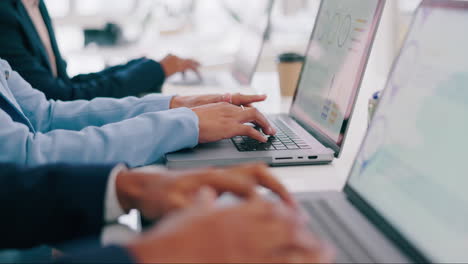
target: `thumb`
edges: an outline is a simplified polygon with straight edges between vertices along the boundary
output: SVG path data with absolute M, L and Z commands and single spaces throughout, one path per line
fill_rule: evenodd
M 198 207 L 209 208 L 214 207 L 217 197 L 217 193 L 211 188 L 207 187 L 203 187 L 196 193 L 195 200 L 195 206 Z

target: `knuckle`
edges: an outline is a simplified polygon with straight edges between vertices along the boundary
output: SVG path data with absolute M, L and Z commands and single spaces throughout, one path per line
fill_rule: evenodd
M 213 174 L 215 174 L 217 170 L 216 168 L 210 167 L 209 168 L 205 168 L 204 171 L 204 173 L 208 175 Z
M 263 208 L 265 212 L 269 213 L 274 214 L 276 210 L 275 208 L 276 208 L 274 204 L 270 202 L 266 201 L 262 201 L 262 208 Z
M 252 165 L 252 168 L 255 172 L 260 173 L 267 172 L 268 170 L 266 165 L 262 163 L 256 163 Z
M 248 135 L 253 137 L 258 135 L 258 133 L 257 135 L 258 131 L 252 128 L 248 127 L 247 130 Z
M 268 168 L 265 163 L 258 162 L 251 165 L 256 169 L 261 170 L 266 170 Z
M 251 108 L 248 109 L 248 111 L 251 115 L 252 114 L 256 115 L 258 111 L 256 108 L 251 107 Z
M 241 125 L 240 129 L 242 133 L 250 133 L 252 132 L 252 128 L 246 125 Z
M 210 179 L 215 179 L 218 175 L 218 173 L 216 169 L 209 169 L 204 173 L 203 173 L 201 178 L 203 178 L 208 181 L 212 180 Z

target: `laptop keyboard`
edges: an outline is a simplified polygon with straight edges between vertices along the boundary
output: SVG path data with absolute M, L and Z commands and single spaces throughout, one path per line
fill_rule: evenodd
M 366 247 L 362 243 L 360 239 L 353 234 L 340 216 L 337 215 L 327 202 L 326 200 L 317 200 L 315 201 L 301 201 L 300 203 L 313 220 L 313 227 L 311 227 L 312 231 L 316 233 L 336 247 L 337 250 L 336 263 L 376 263 L 376 262 Z
M 279 151 L 292 150 L 311 149 L 311 146 L 309 145 L 284 124 L 280 121 L 275 121 L 277 122 L 272 122 L 272 126 L 277 130 L 277 135 L 269 138 L 268 142 L 264 143 L 251 138 L 246 136 L 242 136 L 234 137 L 232 140 L 235 145 L 240 152 L 265 151 Z

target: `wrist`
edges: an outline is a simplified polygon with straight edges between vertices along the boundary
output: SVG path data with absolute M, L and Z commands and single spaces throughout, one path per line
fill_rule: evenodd
M 150 173 L 131 171 L 123 171 L 117 175 L 116 184 L 116 189 L 117 197 L 122 208 L 127 212 L 133 209 L 140 210 L 144 214 L 150 214 L 145 216 L 152 220 L 153 216 L 151 216 L 157 205 L 152 204 L 151 190 L 161 185 L 167 175 L 162 171 Z
M 164 60 L 160 62 L 161 67 L 164 73 L 166 78 L 170 77 L 171 75 L 169 69 L 168 63 Z
M 170 105 L 170 109 L 173 109 L 182 107 L 181 96 L 174 96 L 171 100 Z
M 140 183 L 141 179 L 136 175 L 130 171 L 126 170 L 119 173 L 116 178 L 116 192 L 119 203 L 123 210 L 127 213 L 131 210 L 137 208 L 137 202 L 138 198 L 142 192 Z
M 134 259 L 135 263 L 151 263 L 150 259 L 152 259 L 152 257 L 149 253 L 154 251 L 154 247 L 148 247 L 147 243 L 144 243 L 140 238 L 140 240 L 133 241 L 135 242 L 129 244 L 125 247 L 128 252 L 132 257 Z
M 156 245 L 151 245 L 154 243 L 148 243 L 151 241 L 141 241 L 147 239 L 143 238 L 127 245 L 126 248 L 128 252 L 132 257 L 134 259 L 135 263 L 157 263 L 155 257 L 158 254 L 154 251 L 160 251 L 158 250 Z
M 200 261 L 199 258 L 190 256 L 197 256 L 191 252 L 187 252 L 187 251 L 181 242 L 183 238 L 189 236 L 185 234 L 180 235 L 179 232 L 174 233 L 173 231 L 166 232 L 158 227 L 155 229 L 151 230 L 141 236 L 139 240 L 136 240 L 126 246 L 126 248 L 129 253 L 137 263 L 183 263 L 188 261 L 195 263 L 208 263 L 205 261 Z M 197 247 L 194 245 L 192 250 L 197 251 Z

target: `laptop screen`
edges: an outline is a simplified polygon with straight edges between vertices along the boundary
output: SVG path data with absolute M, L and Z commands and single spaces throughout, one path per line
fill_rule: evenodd
M 239 81 L 242 85 L 246 85 L 250 84 L 257 67 L 263 48 L 267 31 L 270 25 L 271 11 L 271 6 L 273 2 L 269 0 L 263 0 L 261 1 L 255 1 L 249 11 L 250 15 L 245 17 L 246 21 L 242 28 L 241 34 L 242 34 L 239 48 L 235 55 L 232 72 L 234 78 Z
M 360 0 L 356 1 L 342 0 L 325 0 L 321 5 L 309 46 L 306 52 L 306 58 L 301 77 L 291 111 L 291 115 L 307 129 L 314 131 L 326 138 L 338 153 L 341 149 L 360 85 L 365 69 L 384 3 L 384 1 L 372 0 Z
M 440 0 L 438 1 L 425 1 L 415 15 L 413 25 L 399 57 L 396 62 L 373 122 L 351 173 L 349 185 L 356 192 L 411 243 L 433 262 L 438 263 L 468 262 L 468 175 L 466 150 L 468 149 L 468 33 L 468 2 L 459 1 Z

